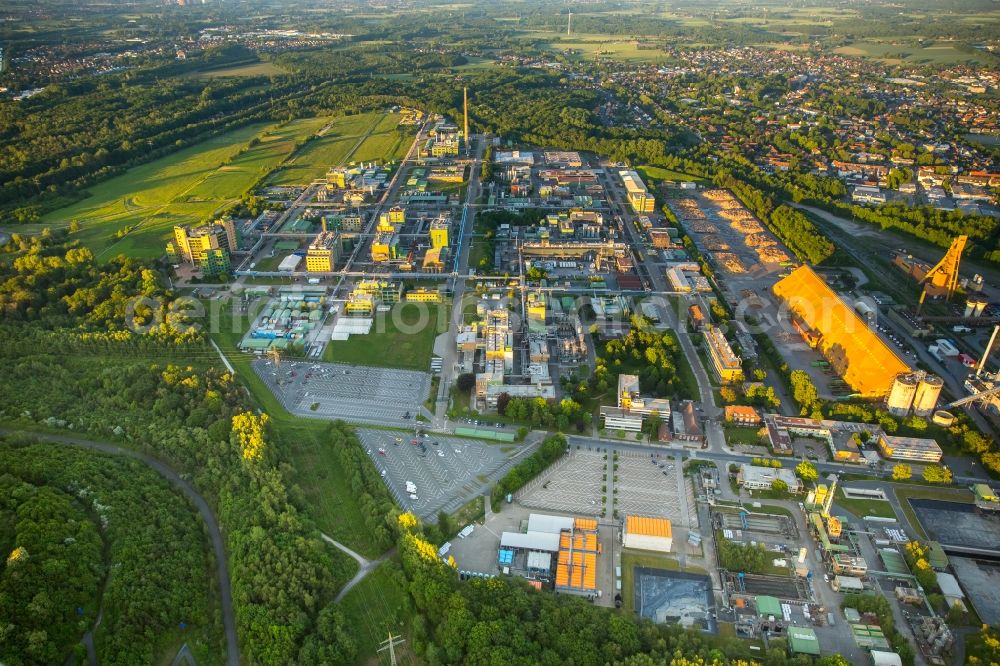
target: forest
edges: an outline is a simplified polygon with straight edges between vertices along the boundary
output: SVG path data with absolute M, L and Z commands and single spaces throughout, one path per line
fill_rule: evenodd
M 212 558 L 203 526 L 193 507 L 161 477 L 138 462 L 52 444 L 39 444 L 8 437 L 0 441 L 0 549 L 8 564 L 0 573 L 0 614 L 6 626 L 0 626 L 0 661 L 8 665 L 60 663 L 101 615 L 94 637 L 99 663 L 125 665 L 154 662 L 164 657 L 163 650 L 177 650 L 185 640 L 201 663 L 222 664 L 224 649 Z
M 206 346 L 199 330 L 178 325 L 168 317 L 161 325 L 130 331 L 127 303 L 139 295 L 157 297 L 165 310 L 173 308 L 174 296 L 162 286 L 159 274 L 123 259 L 99 266 L 88 256 L 73 265 L 64 258 L 75 250 L 53 242 L 36 245 L 12 262 L 0 262 L 0 277 L 16 297 L 5 305 L 4 335 L 26 344 L 3 347 L 6 399 L 0 418 L 9 423 L 64 429 L 121 442 L 159 457 L 192 480 L 215 510 L 227 541 L 234 601 L 244 658 L 254 663 L 277 664 L 295 661 L 300 650 L 311 644 L 320 628 L 315 622 L 338 589 L 354 572 L 355 562 L 322 542 L 310 520 L 301 490 L 294 485 L 294 471 L 283 458 L 280 431 L 251 410 L 244 391 L 231 374 L 215 369 L 217 355 Z M 368 495 L 366 519 L 378 536 L 379 520 L 392 502 L 345 450 L 343 461 L 358 469 L 351 482 Z M 331 430 L 329 444 L 346 449 L 359 448 L 356 439 Z M 64 355 L 60 345 L 69 341 L 77 353 Z M 44 298 L 62 289 L 68 294 L 62 299 Z M 391 540 L 383 528 L 380 538 L 386 544 Z M 83 297 L 79 308 L 66 303 Z

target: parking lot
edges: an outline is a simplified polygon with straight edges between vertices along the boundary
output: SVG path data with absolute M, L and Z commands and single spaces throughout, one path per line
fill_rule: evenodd
M 548 470 L 518 492 L 518 501 L 525 506 L 545 510 L 557 511 L 581 515 L 599 516 L 603 513 L 602 488 L 607 482 L 607 463 L 602 452 L 574 449 Z
M 435 518 L 439 511 L 455 511 L 485 489 L 505 472 L 513 460 L 503 452 L 511 447 L 473 440 L 431 434 L 426 437 L 415 437 L 411 434 L 358 428 L 359 438 L 380 471 L 388 488 L 401 507 L 423 518 Z M 416 490 L 412 493 L 407 491 L 406 482 L 414 483 Z
M 259 359 L 253 362 L 254 369 L 276 396 L 291 413 L 305 417 L 348 420 L 353 422 L 400 426 L 412 424 L 429 392 L 431 376 L 424 372 L 327 363 L 283 362 L 276 368 L 271 360 Z
M 683 484 L 682 470 L 673 458 L 651 458 L 648 454 L 624 452 L 619 454 L 616 488 L 617 508 L 620 514 L 632 514 L 667 518 L 678 526 L 686 526 L 688 522 L 688 508 L 681 505 L 685 501 L 680 491 Z

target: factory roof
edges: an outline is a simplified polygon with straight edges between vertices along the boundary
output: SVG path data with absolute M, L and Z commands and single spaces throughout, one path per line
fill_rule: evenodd
M 809 654 L 818 656 L 820 652 L 818 640 L 814 630 L 807 627 L 802 627 L 792 626 L 788 628 L 789 646 L 792 652 L 798 654 Z
M 627 515 L 625 522 L 625 529 L 626 533 L 658 537 L 664 537 L 668 538 L 672 537 L 672 525 L 670 520 L 661 518 L 641 516 Z
M 571 517 L 558 516 L 545 514 L 533 514 L 529 514 L 527 530 L 530 534 L 531 532 L 548 533 L 557 535 L 563 530 L 571 529 L 574 525 L 574 519 Z
M 559 533 L 533 532 L 529 531 L 528 533 L 502 532 L 500 547 L 506 547 L 527 550 L 534 550 L 548 552 L 557 552 L 559 549 Z
M 855 391 L 863 396 L 878 397 L 888 393 L 895 375 L 911 371 L 909 367 L 882 339 L 875 335 L 863 320 L 808 266 L 802 265 L 773 286 L 774 294 L 788 303 L 793 313 L 811 329 L 821 334 L 818 346 L 830 361 L 834 368 Z
M 765 595 L 758 595 L 755 599 L 758 615 L 762 617 L 769 616 L 773 616 L 776 618 L 783 617 L 780 601 L 776 597 Z

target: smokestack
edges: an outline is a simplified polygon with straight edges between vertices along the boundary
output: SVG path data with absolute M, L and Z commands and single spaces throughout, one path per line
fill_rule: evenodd
M 976 375 L 977 377 L 981 376 L 986 364 L 994 343 L 1000 330 L 1000 325 L 996 325 L 989 341 L 985 348 L 983 356 L 977 368 Z
M 468 153 L 470 145 L 469 132 L 468 109 L 468 104 L 467 87 L 463 87 L 464 115 L 464 137 L 466 152 Z

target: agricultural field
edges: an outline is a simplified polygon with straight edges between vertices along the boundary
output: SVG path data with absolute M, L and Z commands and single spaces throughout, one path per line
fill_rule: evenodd
M 574 34 L 569 37 L 555 37 L 556 33 L 540 31 L 526 31 L 518 34 L 524 37 L 550 39 L 542 46 L 545 48 L 562 52 L 572 59 L 583 60 L 605 57 L 626 62 L 646 63 L 663 61 L 668 58 L 661 50 L 653 48 L 640 48 L 639 42 L 633 39 L 623 39 L 601 34 L 586 33 Z
M 122 175 L 95 185 L 87 198 L 45 215 L 43 222 L 62 227 L 77 219 L 81 227 L 78 238 L 100 258 L 123 254 L 144 258 L 160 257 L 174 225 L 200 223 L 236 201 L 262 177 L 288 158 L 297 143 L 316 132 L 329 122 L 329 118 L 306 118 L 278 126 L 254 125 L 233 131 L 132 169 Z
M 269 177 L 268 185 L 306 185 L 324 176 L 331 167 L 354 162 L 379 160 L 386 161 L 401 159 L 409 148 L 412 141 L 413 131 L 399 132 L 397 128 L 400 116 L 392 113 L 374 112 L 338 118 L 328 127 L 321 137 L 309 142 L 291 159 Z
M 1000 59 L 993 55 L 959 42 L 937 42 L 924 46 L 914 43 L 856 42 L 849 45 L 834 49 L 834 53 L 851 56 L 856 56 L 880 60 L 890 64 L 898 64 L 903 63 L 911 65 L 927 64 L 934 65 L 974 64 L 982 66 L 1000 64 Z
M 210 79 L 217 78 L 244 77 L 265 76 L 276 76 L 289 73 L 288 71 L 270 62 L 259 62 L 218 69 L 204 71 L 197 73 L 197 77 Z

